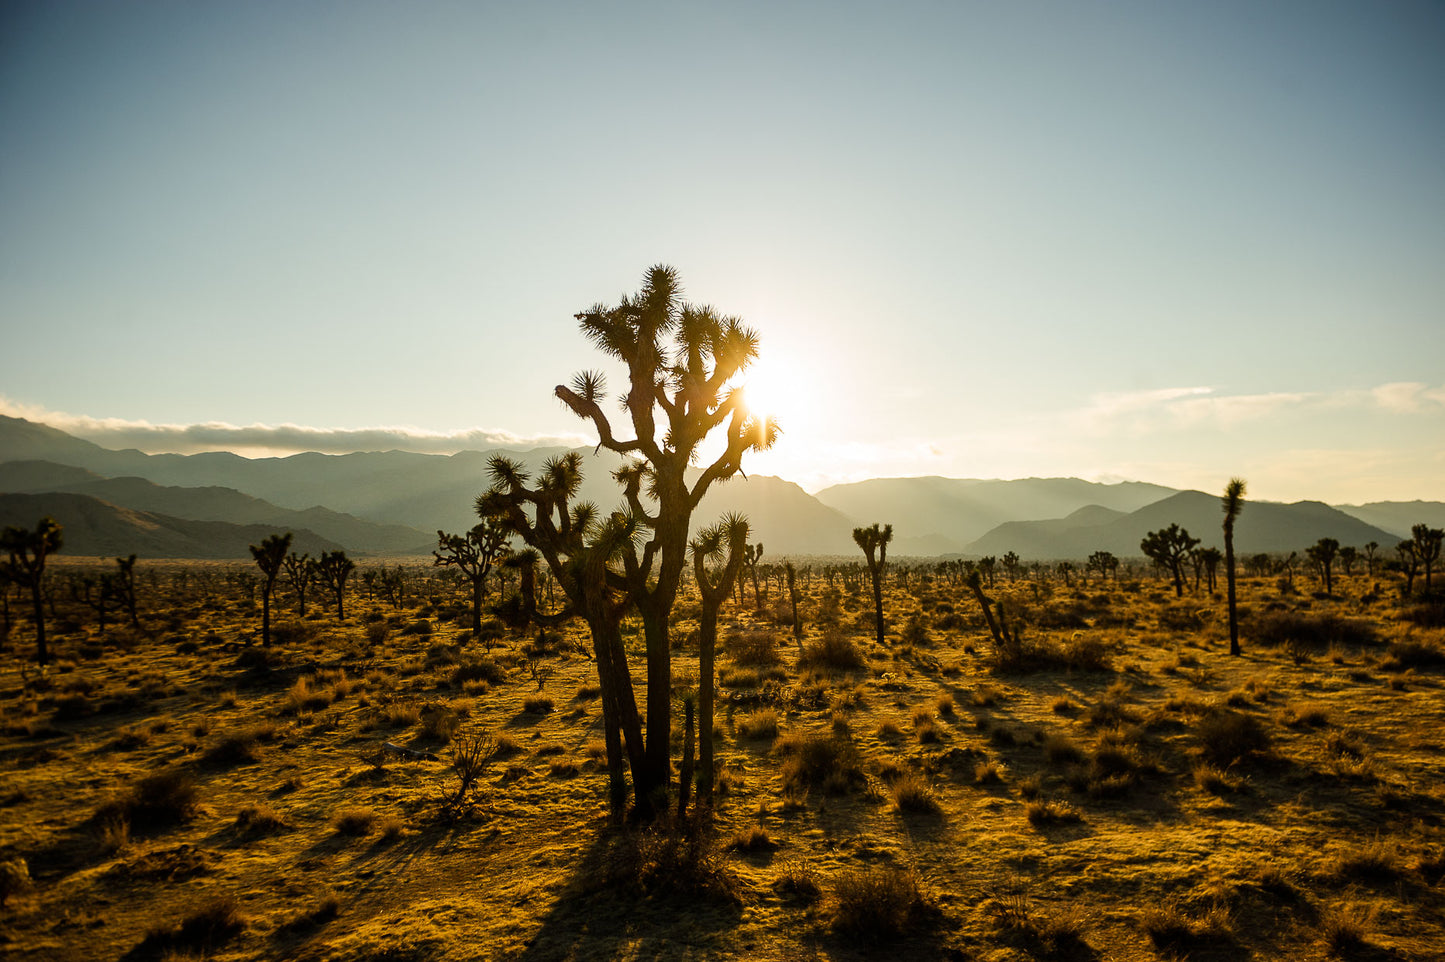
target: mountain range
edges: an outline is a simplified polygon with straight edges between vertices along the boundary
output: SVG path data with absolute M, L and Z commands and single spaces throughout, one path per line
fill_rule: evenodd
M 567 448 L 495 449 L 434 456 L 397 451 L 252 459 L 225 452 L 179 455 L 110 450 L 42 424 L 0 415 L 0 524 L 29 524 L 48 513 L 65 525 L 67 553 L 209 558 L 248 557 L 246 547 L 273 531 L 295 531 L 297 549 L 315 553 L 340 547 L 356 555 L 406 556 L 428 554 L 439 529 L 459 533 L 476 524 L 473 501 L 489 485 L 488 461 L 497 454 L 535 469 Z M 1178 522 L 1208 544 L 1219 541 L 1220 515 L 1218 496 L 1141 482 L 1099 483 L 1070 478 L 992 480 L 927 477 L 874 479 L 830 487 L 812 495 L 787 480 L 755 474 L 712 486 L 694 517 L 703 524 L 732 511 L 747 515 L 769 559 L 789 555 L 853 556 L 852 528 L 876 522 L 894 525 L 891 556 L 1001 555 L 1011 550 L 1028 559 L 1084 558 L 1097 549 L 1135 557 L 1144 532 Z M 1371 541 L 1389 549 L 1417 523 L 1445 526 L 1445 503 L 1416 501 L 1333 507 L 1308 501 L 1289 505 L 1250 501 L 1236 531 L 1241 552 L 1300 550 L 1325 536 L 1360 547 Z M 617 502 L 614 456 L 582 448 L 585 476 L 579 498 L 607 507 Z

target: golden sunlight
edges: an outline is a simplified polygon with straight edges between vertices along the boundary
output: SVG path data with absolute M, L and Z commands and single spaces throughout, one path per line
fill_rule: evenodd
M 749 368 L 744 377 L 743 386 L 745 403 L 750 413 L 761 418 L 773 417 L 785 432 L 806 418 L 809 401 L 805 379 L 765 363 L 759 363 Z

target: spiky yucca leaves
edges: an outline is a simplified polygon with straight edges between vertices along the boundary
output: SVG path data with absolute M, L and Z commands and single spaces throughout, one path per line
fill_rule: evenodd
M 438 548 L 433 551 L 434 566 L 454 566 L 466 576 L 472 588 L 472 633 L 480 636 L 482 603 L 485 596 L 485 583 L 495 561 L 507 555 L 508 528 L 497 520 L 485 520 L 471 528 L 465 535 L 454 535 L 438 530 Z
M 1226 487 L 1222 500 L 1222 506 L 1224 514 L 1223 535 L 1225 549 L 1225 570 L 1227 586 L 1227 605 L 1231 656 L 1239 656 L 1241 652 L 1238 629 L 1233 535 L 1235 522 L 1243 507 L 1245 491 L 1245 480 L 1233 477 Z
M 747 518 L 731 513 L 718 523 L 701 531 L 691 542 L 695 579 L 703 602 L 699 622 L 699 756 L 698 791 L 700 799 L 710 799 L 713 787 L 714 765 L 713 718 L 715 689 L 714 666 L 719 611 L 741 569 L 750 528 Z
M 264 578 L 262 587 L 263 611 L 262 642 L 264 646 L 270 646 L 270 624 L 269 605 L 272 592 L 287 555 L 293 537 L 290 531 L 283 535 L 272 535 L 262 541 L 260 545 L 250 545 L 249 549 L 258 567 L 262 570 Z
M 537 608 L 535 591 L 523 590 L 522 601 L 527 617 L 542 624 L 557 623 L 575 614 L 584 618 L 592 635 L 602 703 L 609 772 L 610 800 L 615 814 L 620 815 L 626 803 L 626 766 L 630 766 L 639 806 L 645 809 L 651 803 L 643 770 L 645 753 L 640 722 L 620 630 L 621 618 L 632 605 L 625 565 L 635 554 L 638 525 L 625 511 L 603 517 L 592 502 L 570 503 L 582 483 L 581 458 L 575 451 L 546 461 L 535 487 L 521 465 L 503 456 L 494 456 L 489 463 L 493 486 L 476 500 L 478 513 L 499 523 L 525 540 L 548 565 L 567 602 L 561 611 L 543 612 Z
M 882 579 L 885 566 L 887 545 L 891 542 L 893 533 L 891 524 L 881 527 L 877 522 L 869 527 L 854 528 L 852 535 L 855 542 L 864 552 L 868 563 L 874 601 L 876 624 L 876 640 L 881 646 L 884 638 L 884 623 L 882 597 Z
M 647 791 L 666 791 L 670 782 L 671 647 L 669 641 L 669 618 L 686 565 L 691 514 L 711 485 L 736 475 L 747 452 L 771 447 L 780 432 L 776 420 L 751 415 L 735 381 L 758 355 L 758 335 L 735 317 L 720 315 L 711 308 L 685 304 L 676 270 L 660 265 L 645 272 L 642 291 L 611 308 L 601 304 L 576 315 L 584 335 L 604 353 L 626 364 L 630 385 L 621 400 L 631 431 L 618 430 L 602 407 L 606 379 L 588 371 L 554 390 L 558 398 L 598 431 L 599 445 L 632 460 L 614 475 L 621 486 L 626 508 L 638 531 L 637 543 L 622 558 L 628 589 L 643 621 L 647 655 Z M 689 484 L 687 475 L 705 438 L 720 429 L 725 437 L 721 452 Z

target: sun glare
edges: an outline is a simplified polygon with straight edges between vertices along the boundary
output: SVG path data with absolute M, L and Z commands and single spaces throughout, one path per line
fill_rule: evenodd
M 762 418 L 773 417 L 784 431 L 797 427 L 799 421 L 806 416 L 806 393 L 799 378 L 791 377 L 775 368 L 770 368 L 759 365 L 748 370 L 742 381 L 746 405 L 751 413 Z

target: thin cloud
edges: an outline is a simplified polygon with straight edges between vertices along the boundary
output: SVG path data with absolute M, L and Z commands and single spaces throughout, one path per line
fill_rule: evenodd
M 42 423 L 108 448 L 135 448 L 148 453 L 189 454 L 221 450 L 252 456 L 280 456 L 302 452 L 341 453 L 395 450 L 433 454 L 453 454 L 463 450 L 505 447 L 522 449 L 557 446 L 581 446 L 590 443 L 583 435 L 524 435 L 498 429 L 471 429 L 449 432 L 437 432 L 402 426 L 351 428 L 321 428 L 292 424 L 269 425 L 265 424 L 237 425 L 217 421 L 188 424 L 154 424 L 148 421 L 93 417 L 52 411 L 0 397 L 0 413 Z

